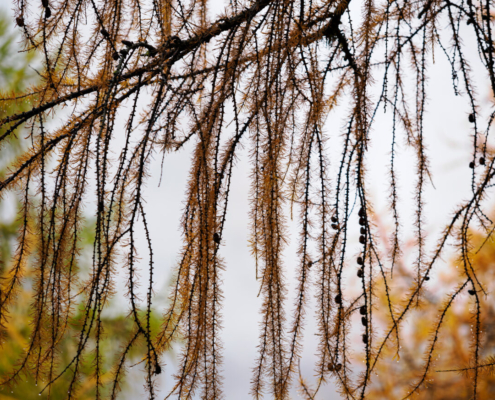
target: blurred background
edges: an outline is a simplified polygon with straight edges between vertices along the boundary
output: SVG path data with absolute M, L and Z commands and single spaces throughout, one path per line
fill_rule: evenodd
M 223 339 L 224 355 L 224 389 L 226 399 L 250 399 L 249 389 L 258 341 L 261 299 L 257 297 L 260 282 L 256 281 L 254 261 L 248 248 L 250 167 L 246 148 L 239 158 L 232 184 L 230 205 L 221 250 L 227 267 L 223 275 L 224 285 Z M 428 110 L 434 110 L 426 116 L 426 142 L 429 150 L 432 176 L 426 191 L 427 248 L 431 250 L 435 245 L 439 233 L 450 219 L 455 206 L 470 196 L 471 171 L 468 167 L 472 147 L 468 119 L 468 105 L 464 98 L 454 96 L 450 74 L 450 65 L 439 56 L 430 67 Z M 181 248 L 179 224 L 190 161 L 190 147 L 181 152 L 167 155 L 160 184 L 161 156 L 154 160 L 150 170 L 158 172 L 151 176 L 145 194 L 151 239 L 155 247 L 156 271 L 153 322 L 155 329 L 159 326 L 161 313 L 165 310 L 172 271 Z M 388 349 L 373 378 L 369 399 L 398 399 L 420 372 L 424 361 L 423 356 L 445 295 L 457 285 L 459 274 L 452 251 L 436 266 L 428 284 L 424 307 L 411 313 L 405 322 L 399 359 L 395 354 L 395 349 Z M 37 79 L 36 70 L 40 65 L 36 54 L 18 52 L 20 39 L 18 30 L 13 23 L 12 0 L 7 0 L 0 3 L 0 91 L 20 93 Z M 402 237 L 405 251 L 401 262 L 394 273 L 392 298 L 397 304 L 413 280 L 412 260 L 414 256 L 413 225 L 414 216 L 415 156 L 411 150 L 399 143 L 398 170 L 402 219 Z M 393 227 L 388 207 L 388 172 L 390 156 L 391 131 L 384 115 L 378 114 L 368 155 L 368 181 L 375 213 L 373 219 L 377 234 L 387 238 Z M 439 347 L 435 353 L 435 371 L 468 365 L 473 318 L 469 296 L 462 294 L 446 317 Z M 8 339 L 0 356 L 0 377 L 12 369 L 26 344 L 29 330 L 30 278 L 27 274 L 17 307 L 13 310 Z M 114 301 L 105 314 L 107 329 L 104 344 L 108 361 L 119 351 L 120 339 L 127 337 L 131 330 L 127 301 L 124 296 L 125 279 L 121 278 Z M 469 399 L 469 387 L 466 383 L 466 373 L 440 372 L 419 397 L 423 399 Z M 10 255 L 14 246 L 18 223 L 15 217 L 17 202 L 13 196 L 0 202 L 0 271 L 8 267 Z M 301 373 L 309 387 L 316 387 L 313 368 L 316 358 L 314 303 L 310 301 L 306 326 Z M 130 370 L 119 398 L 128 399 L 144 396 L 144 373 L 139 359 L 140 348 L 135 348 L 130 360 L 135 366 Z M 493 294 L 495 245 L 491 239 L 477 253 L 475 267 L 489 294 Z M 489 296 L 484 300 L 483 329 L 483 358 L 495 355 L 495 301 Z M 291 242 L 285 253 L 286 274 L 289 285 L 289 300 L 286 305 L 288 315 L 292 307 L 295 283 L 297 220 L 289 220 Z M 92 218 L 92 205 L 88 204 L 83 240 L 85 248 L 79 260 L 81 272 L 90 270 L 94 232 Z M 11 160 L 22 151 L 24 138 L 20 135 L 0 152 L 0 179 L 2 179 Z M 0 399 L 39 399 L 38 391 L 33 381 L 26 381 L 10 392 L 0 392 Z M 161 397 L 173 386 L 177 349 L 165 358 L 166 365 L 161 376 Z M 331 115 L 327 123 L 329 134 L 335 136 L 329 143 L 337 143 L 345 121 L 343 111 Z M 478 91 L 485 100 L 485 110 L 493 102 L 483 72 L 473 65 L 473 73 L 479 80 Z M 481 381 L 480 399 L 495 399 L 495 377 L 487 373 Z M 90 369 L 82 372 L 81 399 L 94 399 L 92 373 Z M 383 304 L 378 303 L 375 315 L 379 325 L 386 329 L 388 322 L 383 287 L 376 294 Z M 316 398 L 331 400 L 340 398 L 331 382 L 321 388 Z M 362 365 L 360 331 L 351 332 L 356 348 L 355 365 Z M 69 336 L 64 343 L 63 361 L 69 361 L 76 342 Z M 52 399 L 65 399 L 63 377 L 50 394 Z M 361 291 L 356 276 L 355 284 L 345 288 L 349 295 Z M 473 231 L 474 247 L 483 245 L 483 236 Z M 15 111 L 0 105 L 0 118 Z M 358 247 L 358 232 L 350 237 L 350 246 Z M 53 117 L 53 125 L 63 121 L 63 111 Z M 19 100 L 17 110 L 29 109 L 29 103 Z M 479 59 L 474 45 L 467 55 Z M 145 268 L 140 276 L 145 282 L 147 278 Z M 141 236 L 139 245 L 146 247 L 145 239 Z M 470 39 L 467 35 L 464 39 L 468 48 Z M 109 378 L 111 365 L 105 365 Z M 300 398 L 294 387 L 293 398 Z M 489 199 L 485 206 L 493 209 Z

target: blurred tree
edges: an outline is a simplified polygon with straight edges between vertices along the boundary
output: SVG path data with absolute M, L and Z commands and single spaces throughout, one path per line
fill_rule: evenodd
M 20 53 L 17 50 L 19 35 L 14 32 L 11 24 L 6 15 L 0 13 L 0 91 L 15 96 L 16 93 L 22 93 L 29 85 L 34 83 L 37 77 L 34 71 L 30 67 L 35 57 L 35 51 Z M 12 210 L 12 202 L 0 203 L 2 210 L 2 217 L 0 221 L 0 265 L 9 260 L 11 255 L 11 247 L 19 226 L 14 217 L 15 206 Z M 12 136 L 6 141 L 5 146 L 0 149 L 0 179 L 4 179 L 7 168 L 18 155 L 22 154 L 23 148 L 22 138 Z M 0 119 L 12 113 L 23 112 L 30 108 L 33 98 L 24 100 L 20 99 L 14 102 L 2 101 L 0 105 Z M 5 128 L 0 127 L 0 135 L 5 134 Z M 8 215 L 9 210 L 11 215 Z
M 466 291 L 462 292 L 456 286 L 461 272 L 459 259 L 451 259 L 447 268 L 442 268 L 428 283 L 428 292 L 421 300 L 421 304 L 409 315 L 399 347 L 387 346 L 382 352 L 382 362 L 375 367 L 375 375 L 367 396 L 372 399 L 401 399 L 414 392 L 414 398 L 438 400 L 459 399 L 469 399 L 472 395 L 470 387 L 475 370 L 471 357 L 473 349 L 473 332 L 476 328 L 476 303 L 473 295 Z M 480 335 L 478 371 L 482 377 L 478 384 L 478 399 L 494 399 L 495 395 L 495 304 L 492 298 L 483 296 L 479 299 L 484 311 L 480 319 Z M 483 282 L 495 282 L 495 242 L 481 233 L 471 232 L 474 249 L 471 264 L 478 278 Z M 389 294 L 391 303 L 400 304 L 404 299 L 404 294 L 414 280 L 411 270 L 400 263 L 394 277 L 395 283 Z M 376 287 L 378 301 L 375 305 L 375 316 L 385 328 L 388 323 L 387 306 L 388 302 L 384 286 Z
M 35 276 L 32 261 L 28 261 L 24 268 L 21 284 L 16 294 L 17 300 L 15 304 L 9 311 L 8 328 L 3 339 L 0 361 L 0 376 L 4 376 L 14 369 L 29 343 L 29 338 L 32 328 L 29 308 L 33 295 L 33 280 Z M 39 79 L 33 68 L 38 63 L 35 52 L 17 53 L 17 43 L 19 37 L 4 14 L 0 14 L 0 90 L 14 97 Z M 0 202 L 0 277 L 12 267 L 11 262 L 12 248 L 22 226 L 22 221 L 11 217 L 19 213 L 19 200 L 12 195 Z M 102 322 L 105 326 L 105 339 L 100 342 L 101 349 L 108 355 L 108 361 L 102 365 L 102 380 L 109 381 L 112 357 L 117 357 L 121 351 L 119 344 L 132 333 L 132 323 L 117 306 L 114 310 L 109 316 L 102 317 Z M 75 294 L 72 301 L 76 312 L 72 321 L 65 321 L 67 333 L 59 343 L 60 364 L 68 364 L 77 346 L 77 324 L 84 314 L 84 307 L 80 304 L 81 294 Z M 39 377 L 28 376 L 13 390 L 0 390 L 0 400 L 9 399 L 27 400 L 32 399 L 40 399 L 39 392 L 43 385 L 37 384 Z M 6 144 L 0 151 L 0 178 L 4 178 L 6 172 L 12 161 L 26 149 L 26 139 L 20 136 L 26 132 L 21 130 L 16 137 L 11 136 Z M 89 356 L 81 367 L 77 391 L 78 399 L 93 399 L 95 394 L 94 357 Z M 24 112 L 30 108 L 37 96 L 31 96 L 26 99 L 21 98 L 14 102 L 3 102 L 0 111 L 0 119 L 13 113 Z M 78 239 L 82 254 L 94 245 L 94 223 L 83 222 Z M 68 376 L 63 376 L 61 380 L 40 398 L 63 399 L 67 397 Z M 128 355 L 131 360 L 139 361 L 139 354 L 143 352 L 142 343 L 130 350 Z M 159 327 L 159 322 L 152 312 L 151 326 L 156 331 Z M 76 262 L 84 272 L 90 268 L 83 259 Z M 34 194 L 30 194 L 31 201 L 40 201 Z M 30 214 L 26 216 L 31 222 L 35 214 Z M 30 241 L 35 241 L 37 237 L 31 236 Z M 6 130 L 0 129 L 0 136 Z M 94 341 L 89 345 L 94 347 Z

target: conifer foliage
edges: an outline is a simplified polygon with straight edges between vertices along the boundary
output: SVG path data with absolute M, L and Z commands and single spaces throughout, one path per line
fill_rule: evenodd
M 495 176 L 494 158 L 486 142 L 494 114 L 486 120 L 481 118 L 481 100 L 474 87 L 471 64 L 483 66 L 492 94 L 495 90 L 494 52 L 490 1 L 441 0 L 230 0 L 220 14 L 210 11 L 219 4 L 202 0 L 15 0 L 15 19 L 26 49 L 37 49 L 43 56 L 42 82 L 23 94 L 36 100 L 33 108 L 0 119 L 0 146 L 26 125 L 31 145 L 0 182 L 0 196 L 14 190 L 22 200 L 18 238 L 12 262 L 2 278 L 0 290 L 0 336 L 5 334 L 28 259 L 34 263 L 31 335 L 23 356 L 8 376 L 1 376 L 1 386 L 14 385 L 27 374 L 42 382 L 45 395 L 62 375 L 69 375 L 68 399 L 77 398 L 79 372 L 91 353 L 97 397 L 117 398 L 132 347 L 145 342 L 146 387 L 151 399 L 157 398 L 156 378 L 165 367 L 162 355 L 179 341 L 182 345 L 171 398 L 222 399 L 222 271 L 227 267 L 220 257 L 234 166 L 241 148 L 247 149 L 251 166 L 250 217 L 253 260 L 262 301 L 259 343 L 251 380 L 252 398 L 287 399 L 298 372 L 308 299 L 315 295 L 318 348 L 314 390 L 300 380 L 301 394 L 313 399 L 321 385 L 333 379 L 345 399 L 365 399 L 376 369 L 391 345 L 399 355 L 405 320 L 420 305 L 431 273 L 451 242 L 457 247 L 461 269 L 456 290 L 449 295 L 438 312 L 426 353 L 424 367 L 403 397 L 409 397 L 425 386 L 432 371 L 431 360 L 445 316 L 459 295 L 468 293 L 474 309 L 469 375 L 471 397 L 478 396 L 484 287 L 472 262 L 471 227 L 481 227 L 489 237 L 493 224 L 481 207 Z M 424 225 L 425 187 L 430 178 L 425 125 L 428 69 L 432 56 L 445 57 L 451 68 L 453 95 L 460 95 L 471 111 L 465 117 L 471 129 L 471 197 L 455 209 L 432 254 L 426 251 Z M 150 327 L 155 262 L 143 189 L 150 174 L 152 157 L 181 150 L 193 146 L 181 225 L 183 247 L 159 333 Z M 388 293 L 394 288 L 393 270 L 401 258 L 401 229 L 396 154 L 399 139 L 415 151 L 415 272 L 406 297 L 395 301 Z M 368 186 L 367 154 L 374 135 L 373 124 L 377 111 L 386 109 L 392 132 L 388 198 L 394 229 L 390 238 L 377 236 Z M 102 379 L 101 366 L 105 358 L 98 345 L 105 332 L 102 313 L 115 291 L 115 276 L 123 267 L 126 272 L 127 296 L 134 328 L 114 365 L 111 382 Z M 288 205 L 299 211 L 297 293 L 294 300 L 288 298 L 283 253 L 287 246 Z M 81 280 L 77 267 L 85 202 L 96 204 L 96 226 L 91 275 Z M 60 363 L 59 347 L 69 325 L 78 327 L 77 345 L 69 363 Z M 379 330 L 374 315 L 377 284 L 384 288 L 388 328 Z M 461 36 L 468 32 L 477 44 L 477 57 L 468 59 Z M 74 297 L 84 295 L 82 318 L 75 320 Z M 331 111 L 344 104 L 345 120 L 332 121 Z M 360 329 L 360 347 L 351 349 L 350 331 Z M 351 298 L 348 287 L 358 276 L 361 295 Z M 144 310 L 136 292 L 139 284 L 148 287 Z M 332 135 L 342 138 L 335 157 L 328 145 Z M 149 246 L 137 253 L 136 235 L 145 235 Z M 141 281 L 136 271 L 148 262 L 149 281 Z M 64 124 L 50 124 L 49 119 L 64 108 Z M 363 353 L 364 368 L 351 361 L 351 351 Z M 23 99 L 2 93 L 2 104 Z M 351 240 L 351 229 L 361 232 L 355 247 Z M 389 254 L 383 254 L 383 243 L 390 243 Z

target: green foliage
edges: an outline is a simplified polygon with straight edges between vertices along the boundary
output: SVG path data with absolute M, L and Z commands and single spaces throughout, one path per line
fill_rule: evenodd
M 34 51 L 24 52 L 18 52 L 20 40 L 20 36 L 14 28 L 6 15 L 0 14 L 0 93 L 3 100 L 0 100 L 0 119 L 10 114 L 27 111 L 31 107 L 36 96 L 32 96 L 29 98 L 19 98 L 15 101 L 5 101 L 9 99 L 16 97 L 16 94 L 23 92 L 29 86 L 37 82 L 38 77 L 33 67 L 36 63 L 36 54 Z M 21 154 L 24 147 L 22 145 L 23 140 L 15 135 L 10 137 L 6 146 L 0 150 L 0 178 L 3 179 L 6 172 L 6 168 L 15 158 Z M 8 232 L 10 228 L 2 224 L 1 243 L 4 244 L 7 237 L 3 237 L 4 227 Z M 0 134 L 5 133 L 5 127 L 0 128 Z M 2 251 L 6 250 L 3 244 Z
M 16 93 L 22 92 L 31 83 L 35 83 L 36 79 L 34 70 L 30 69 L 29 65 L 35 61 L 36 56 L 34 52 L 18 53 L 16 47 L 21 38 L 14 29 L 10 22 L 4 14 L 0 14 L 0 93 L 4 94 L 9 94 L 9 97 L 14 97 Z M 10 258 L 12 240 L 16 237 L 19 224 L 7 215 L 8 211 L 13 211 L 15 208 L 14 203 L 2 201 L 0 204 L 0 236 L 0 265 Z M 4 177 L 8 166 L 13 159 L 21 153 L 23 147 L 21 139 L 16 136 L 10 137 L 6 146 L 0 150 L 0 179 Z M 28 110 L 32 105 L 32 101 L 26 101 L 20 98 L 19 101 L 1 101 L 0 106 L 0 119 L 14 112 L 20 112 Z M 0 128 L 0 134 L 4 132 L 4 129 Z
M 16 31 L 14 31 L 12 25 L 5 15 L 0 15 L 0 86 L 3 91 L 22 92 L 29 84 L 34 83 L 36 76 L 36 72 L 28 67 L 35 61 L 36 53 L 32 52 L 17 52 L 18 44 L 20 38 Z M 18 109 L 27 109 L 29 103 L 19 102 L 15 104 L 10 103 L 11 106 L 18 107 Z M 0 113 L 2 117 L 6 114 L 3 108 Z

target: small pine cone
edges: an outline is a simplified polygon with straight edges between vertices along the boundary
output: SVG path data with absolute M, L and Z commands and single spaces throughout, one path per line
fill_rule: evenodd
M 364 234 L 363 236 L 362 234 L 359 238 L 359 242 L 362 244 L 365 244 L 366 242 Z
M 215 232 L 213 236 L 213 239 L 215 243 L 220 244 L 221 240 L 220 236 L 219 234 Z
M 331 220 L 333 223 L 337 223 L 338 221 L 337 217 L 333 216 L 332 218 L 331 216 Z
M 367 318 L 363 316 L 361 319 L 361 322 L 363 326 L 366 326 L 367 324 Z
M 364 265 L 364 261 L 362 257 L 358 257 L 357 260 L 357 264 L 362 265 Z
M 119 58 L 119 54 L 118 52 L 114 52 L 112 56 L 112 57 L 116 62 Z
M 360 217 L 362 218 L 359 218 L 359 225 L 364 226 L 366 223 L 366 221 L 364 217 Z
M 49 0 L 42 0 L 42 5 L 45 9 L 46 8 L 49 6 L 48 1 Z
M 366 233 L 366 229 L 363 227 L 361 227 L 360 230 L 361 235 L 364 235 Z
M 102 35 L 106 38 L 110 37 L 109 36 L 109 35 L 108 31 L 104 28 L 102 28 L 100 32 L 101 32 Z
M 340 294 L 337 294 L 335 297 L 335 303 L 340 304 L 341 304 L 342 300 L 342 298 Z
M 19 27 L 23 27 L 24 25 L 24 18 L 21 16 L 16 18 L 16 22 Z
M 469 291 L 468 289 L 468 293 L 472 296 L 474 296 L 476 292 L 474 290 L 470 289 Z
M 360 314 L 362 315 L 366 315 L 366 306 L 361 306 L 360 309 Z
M 468 119 L 470 123 L 474 123 L 475 121 L 475 116 L 472 112 L 470 115 L 469 113 Z
M 480 165 L 485 165 L 485 159 L 484 157 L 480 157 L 479 161 Z
M 474 169 L 475 165 L 474 162 L 471 161 L 469 164 L 469 168 Z
M 367 344 L 368 342 L 368 337 L 365 333 L 364 335 L 363 333 L 362 338 L 363 343 Z
M 51 9 L 48 7 L 46 7 L 45 10 L 45 15 L 46 19 L 49 19 L 51 16 Z
M 336 365 L 332 364 L 334 363 L 329 363 L 328 366 L 328 370 L 331 372 L 337 371 L 337 372 L 341 370 L 342 366 L 340 363 Z
M 361 278 L 364 276 L 364 272 L 363 269 L 359 269 L 357 273 L 357 275 L 360 279 Z

